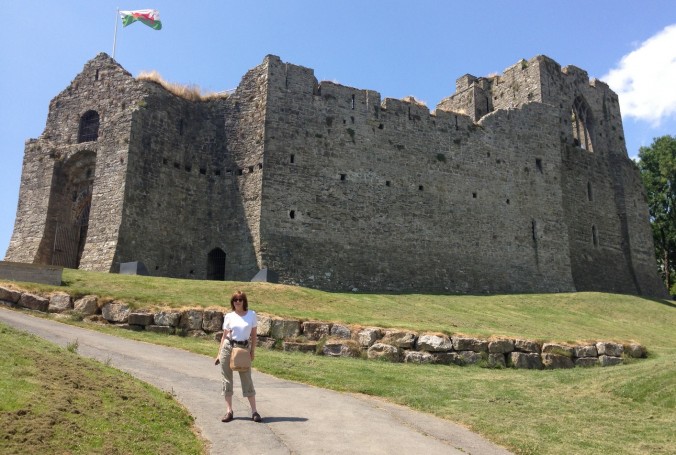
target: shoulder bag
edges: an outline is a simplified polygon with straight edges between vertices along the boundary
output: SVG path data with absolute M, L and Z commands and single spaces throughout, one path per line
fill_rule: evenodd
M 248 349 L 242 347 L 234 346 L 231 351 L 230 360 L 230 366 L 231 370 L 236 371 L 245 371 L 251 368 L 251 355 Z

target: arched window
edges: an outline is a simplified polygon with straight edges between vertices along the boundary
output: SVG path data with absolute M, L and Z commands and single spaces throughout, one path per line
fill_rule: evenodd
M 582 97 L 578 95 L 573 104 L 571 118 L 572 132 L 575 145 L 580 147 L 590 152 L 593 152 L 592 139 L 591 140 L 592 130 L 592 114 L 590 108 Z
M 99 121 L 99 114 L 95 111 L 87 111 L 80 119 L 79 131 L 78 138 L 78 143 L 89 142 L 95 141 L 98 139 Z
M 225 281 L 225 269 L 226 253 L 219 248 L 215 248 L 208 253 L 207 272 L 207 279 L 212 280 Z

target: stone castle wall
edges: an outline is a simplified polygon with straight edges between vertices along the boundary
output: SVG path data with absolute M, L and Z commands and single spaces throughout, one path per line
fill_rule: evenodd
M 73 266 L 94 270 L 115 271 L 120 262 L 143 261 L 151 274 L 185 278 L 247 280 L 263 267 L 276 272 L 282 282 L 333 290 L 459 292 L 556 292 L 586 290 L 665 295 L 657 276 L 644 193 L 636 167 L 627 157 L 617 97 L 604 83 L 589 80 L 586 72 L 574 67 L 563 68 L 543 55 L 515 64 L 500 75 L 481 78 L 466 74 L 457 80 L 455 94 L 441 101 L 433 112 L 414 100 L 384 99 L 378 92 L 317 81 L 311 69 L 286 63 L 273 55 L 245 74 L 238 88 L 229 97 L 208 101 L 189 101 L 172 94 L 156 83 L 134 79 L 107 55 L 101 54 L 87 64 L 71 85 L 53 100 L 44 134 L 27 143 L 17 221 L 6 260 Z M 77 265 L 65 263 L 74 253 L 57 251 L 64 235 L 57 226 L 75 218 L 89 193 L 91 206 L 88 227 L 81 231 Z M 78 122 L 88 110 L 100 115 L 100 134 L 96 141 L 78 143 Z M 571 110 L 574 105 L 583 113 L 586 131 L 574 133 L 574 126 L 584 124 Z

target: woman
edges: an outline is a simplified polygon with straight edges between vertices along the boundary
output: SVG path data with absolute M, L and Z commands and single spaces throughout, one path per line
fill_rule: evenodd
M 248 310 L 248 303 L 246 295 L 242 291 L 237 291 L 232 295 L 230 303 L 232 311 L 225 315 L 223 325 L 223 334 L 215 364 L 220 364 L 223 382 L 223 392 L 226 403 L 226 414 L 221 418 L 222 422 L 231 422 L 234 417 L 232 406 L 233 384 L 233 372 L 230 366 L 230 355 L 233 346 L 243 347 L 249 350 L 252 363 L 255 356 L 254 354 L 257 340 L 257 320 L 256 313 L 252 310 Z M 252 412 L 252 421 L 261 423 L 261 417 L 256 409 L 255 392 L 251 376 L 251 369 L 239 372 L 243 395 L 248 398 Z

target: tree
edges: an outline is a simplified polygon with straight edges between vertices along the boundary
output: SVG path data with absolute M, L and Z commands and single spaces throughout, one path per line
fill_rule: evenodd
M 638 165 L 643 183 L 647 191 L 648 205 L 658 265 L 668 290 L 670 290 L 674 281 L 674 265 L 676 261 L 676 137 L 666 135 L 655 139 L 650 147 L 640 147 L 639 152 L 639 158 Z

